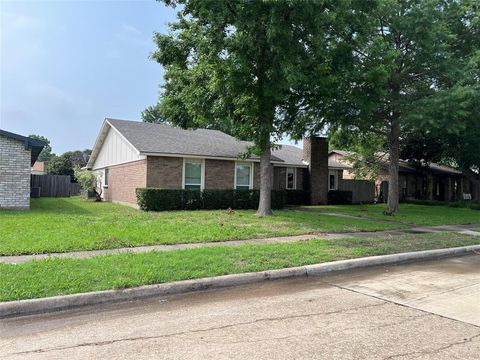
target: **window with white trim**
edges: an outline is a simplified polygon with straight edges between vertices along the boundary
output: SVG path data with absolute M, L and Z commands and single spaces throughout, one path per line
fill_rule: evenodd
M 294 190 L 296 187 L 296 176 L 295 178 L 296 169 L 294 168 L 287 168 L 286 173 L 286 189 L 290 190 Z
M 236 163 L 235 168 L 235 189 L 240 190 L 247 190 L 252 188 L 253 177 L 252 164 L 250 163 Z
M 203 186 L 203 161 L 194 159 L 184 159 L 184 167 L 183 171 L 184 175 L 184 184 L 183 188 L 187 190 L 202 190 Z
M 107 168 L 105 168 L 104 171 L 104 184 L 102 185 L 107 186 L 109 185 L 109 181 L 108 177 L 109 173 L 109 169 Z

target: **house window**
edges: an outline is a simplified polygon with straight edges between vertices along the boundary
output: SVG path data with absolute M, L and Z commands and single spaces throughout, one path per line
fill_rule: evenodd
M 202 160 L 184 159 L 184 184 L 183 188 L 187 190 L 203 190 L 203 181 L 204 177 L 203 170 L 204 169 Z
M 402 184 L 402 197 L 405 198 L 407 197 L 407 177 L 405 177 L 407 176 L 403 177 Z
M 329 171 L 329 190 L 337 190 L 338 186 L 337 185 L 337 175 L 335 170 L 331 171 Z
M 286 189 L 290 190 L 294 190 L 296 187 L 296 181 L 295 177 L 296 169 L 294 168 L 287 168 L 286 175 Z
M 252 165 L 248 163 L 236 163 L 235 170 L 235 189 L 240 190 L 248 190 L 252 188 L 253 176 Z
M 109 184 L 108 177 L 109 173 L 109 169 L 107 168 L 105 168 L 104 171 L 104 186 L 108 186 Z

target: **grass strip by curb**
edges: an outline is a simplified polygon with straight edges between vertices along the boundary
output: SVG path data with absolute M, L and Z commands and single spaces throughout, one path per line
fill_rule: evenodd
M 212 247 L 166 252 L 155 252 L 136 254 L 125 254 L 102 256 L 84 259 L 51 259 L 29 262 L 18 265 L 0 264 L 0 301 L 6 301 L 37 298 L 111 289 L 118 289 L 183 280 L 291 267 L 369 256 L 473 245 L 478 244 L 478 238 L 463 234 L 438 233 L 434 234 L 406 235 L 397 237 L 375 238 L 350 238 L 331 240 L 314 240 L 296 243 L 260 245 L 246 245 L 238 247 Z
M 320 276 L 341 271 L 346 271 L 376 266 L 397 265 L 412 262 L 434 260 L 448 257 L 463 256 L 478 253 L 480 249 L 480 245 L 471 245 L 451 248 L 400 253 L 395 254 L 365 257 L 354 259 L 344 260 L 279 269 L 227 275 L 141 286 L 125 289 L 118 289 L 97 291 L 35 299 L 0 302 L 0 319 L 13 317 L 71 309 L 86 306 L 96 306 L 100 304 L 137 300 L 155 297 L 163 297 L 169 295 L 178 295 L 196 291 L 229 287 L 282 279 L 303 277 Z

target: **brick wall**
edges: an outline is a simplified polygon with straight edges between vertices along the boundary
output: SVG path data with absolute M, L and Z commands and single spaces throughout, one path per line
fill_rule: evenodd
M 183 158 L 169 157 L 149 157 L 147 159 L 147 187 L 156 187 L 168 189 L 182 189 L 183 163 Z M 231 160 L 221 160 L 205 159 L 205 189 L 233 189 L 234 185 L 235 161 Z M 253 178 L 253 189 L 260 189 L 260 168 L 259 163 L 254 163 Z
M 135 189 L 141 187 L 155 187 L 167 189 L 182 189 L 183 163 L 183 158 L 169 157 L 153 157 L 149 156 L 146 160 L 142 160 L 120 165 L 109 167 L 109 184 L 108 188 L 104 190 L 104 200 L 136 205 L 136 200 Z M 235 161 L 229 160 L 217 160 L 205 159 L 205 189 L 234 189 L 235 167 Z M 280 176 L 276 176 L 272 173 L 274 177 L 274 189 L 285 189 L 286 175 L 286 167 L 274 167 L 274 172 L 281 172 Z M 297 168 L 297 189 L 303 189 L 305 180 L 307 173 L 306 169 Z M 260 168 L 259 163 L 254 163 L 253 188 L 260 189 Z
M 286 175 L 287 167 L 277 166 L 273 168 L 273 190 L 286 190 Z M 305 168 L 296 168 L 296 190 L 303 190 L 309 187 L 306 183 L 306 179 L 307 173 Z
M 327 196 L 328 194 L 328 141 L 324 138 L 314 137 L 304 139 L 304 146 L 303 159 L 309 163 L 309 177 L 311 196 L 311 204 L 326 204 L 328 200 Z
M 26 150 L 23 142 L 0 135 L 0 208 L 28 209 L 30 200 L 30 183 L 31 161 L 31 150 Z
M 147 159 L 147 187 L 155 187 L 167 189 L 182 189 L 183 162 L 183 158 L 171 157 L 151 157 L 150 155 Z
M 296 171 L 296 189 L 299 190 L 303 190 L 305 189 L 306 177 L 306 169 L 304 168 L 297 168 Z
M 147 171 L 147 160 L 140 160 L 124 164 L 109 167 L 108 182 L 108 188 L 104 190 L 104 194 L 105 200 L 110 201 L 129 204 L 133 205 L 137 205 L 136 194 L 135 192 L 136 188 L 146 187 Z
M 274 167 L 273 170 L 273 186 L 272 186 L 274 190 L 285 190 L 286 188 L 286 168 L 284 167 Z
M 260 164 L 259 162 L 255 162 L 254 164 L 253 183 L 253 189 L 260 189 Z
M 234 189 L 235 169 L 235 161 L 215 160 L 205 159 L 205 189 Z

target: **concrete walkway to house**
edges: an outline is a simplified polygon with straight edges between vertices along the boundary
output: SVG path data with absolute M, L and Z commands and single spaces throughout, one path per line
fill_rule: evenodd
M 353 237 L 368 237 L 399 236 L 407 234 L 421 234 L 430 233 L 449 232 L 466 234 L 480 237 L 480 232 L 472 230 L 480 225 L 453 225 L 410 227 L 395 230 L 366 232 L 321 233 L 279 237 L 262 238 L 241 240 L 195 243 L 186 243 L 167 245 L 156 245 L 96 250 L 68 252 L 62 253 L 52 253 L 28 255 L 8 256 L 0 256 L 0 263 L 17 264 L 27 262 L 33 260 L 39 260 L 49 258 L 84 258 L 104 255 L 126 253 L 141 253 L 153 251 L 168 251 L 206 247 L 223 246 L 234 247 L 249 244 L 268 244 L 291 243 L 317 239 L 331 240 L 340 238 Z

